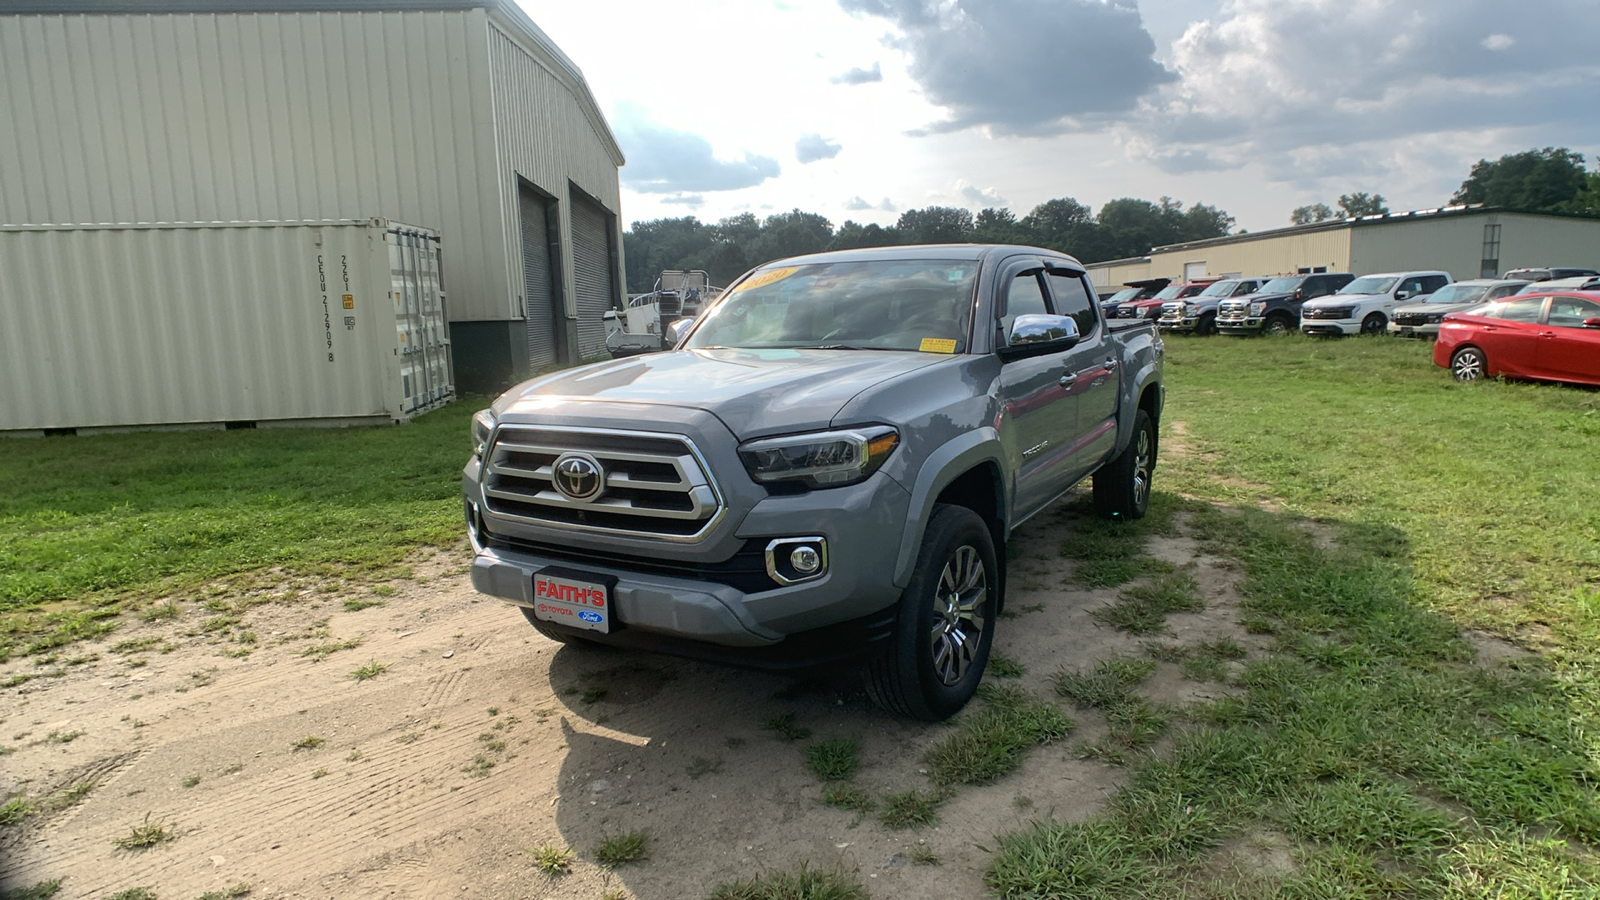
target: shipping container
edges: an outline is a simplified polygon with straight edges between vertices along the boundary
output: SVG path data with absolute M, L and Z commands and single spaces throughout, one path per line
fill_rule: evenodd
M 431 230 L 374 218 L 365 220 L 115 225 L 0 226 L 0 432 L 33 433 L 64 429 L 400 422 L 449 401 L 454 396 L 439 235 Z

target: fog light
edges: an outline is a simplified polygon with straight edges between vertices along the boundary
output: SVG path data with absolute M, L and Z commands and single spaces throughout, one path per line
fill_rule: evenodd
M 812 546 L 801 546 L 793 551 L 790 556 L 790 562 L 797 573 L 804 575 L 814 574 L 820 568 L 821 562 L 820 554 Z

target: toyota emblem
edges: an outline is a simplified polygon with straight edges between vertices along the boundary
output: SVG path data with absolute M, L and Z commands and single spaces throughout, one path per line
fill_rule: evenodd
M 604 470 L 592 456 L 580 453 L 566 453 L 559 457 L 553 465 L 553 481 L 556 488 L 563 496 L 574 501 L 586 502 L 598 498 L 602 492 L 605 481 Z

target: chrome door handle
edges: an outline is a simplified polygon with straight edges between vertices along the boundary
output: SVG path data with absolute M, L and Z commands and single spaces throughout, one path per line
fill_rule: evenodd
M 1108 358 L 1102 365 L 1107 372 L 1114 372 L 1120 363 L 1114 358 Z
M 1078 373 L 1072 372 L 1061 375 L 1059 381 L 1059 385 L 1064 388 L 1071 386 L 1078 378 Z

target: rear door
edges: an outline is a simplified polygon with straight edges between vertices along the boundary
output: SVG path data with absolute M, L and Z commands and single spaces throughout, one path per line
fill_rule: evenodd
M 1537 296 L 1520 299 L 1512 299 L 1485 315 L 1486 323 L 1480 327 L 1477 341 L 1486 355 L 1490 373 L 1541 377 L 1553 377 L 1545 374 L 1546 367 L 1538 360 L 1542 313 L 1547 297 Z
M 1574 295 L 1558 295 L 1551 299 L 1546 326 L 1540 329 L 1538 351 L 1545 367 L 1554 378 L 1577 380 L 1589 383 L 1600 383 L 1600 328 L 1584 327 L 1585 319 L 1600 318 L 1600 302 Z

